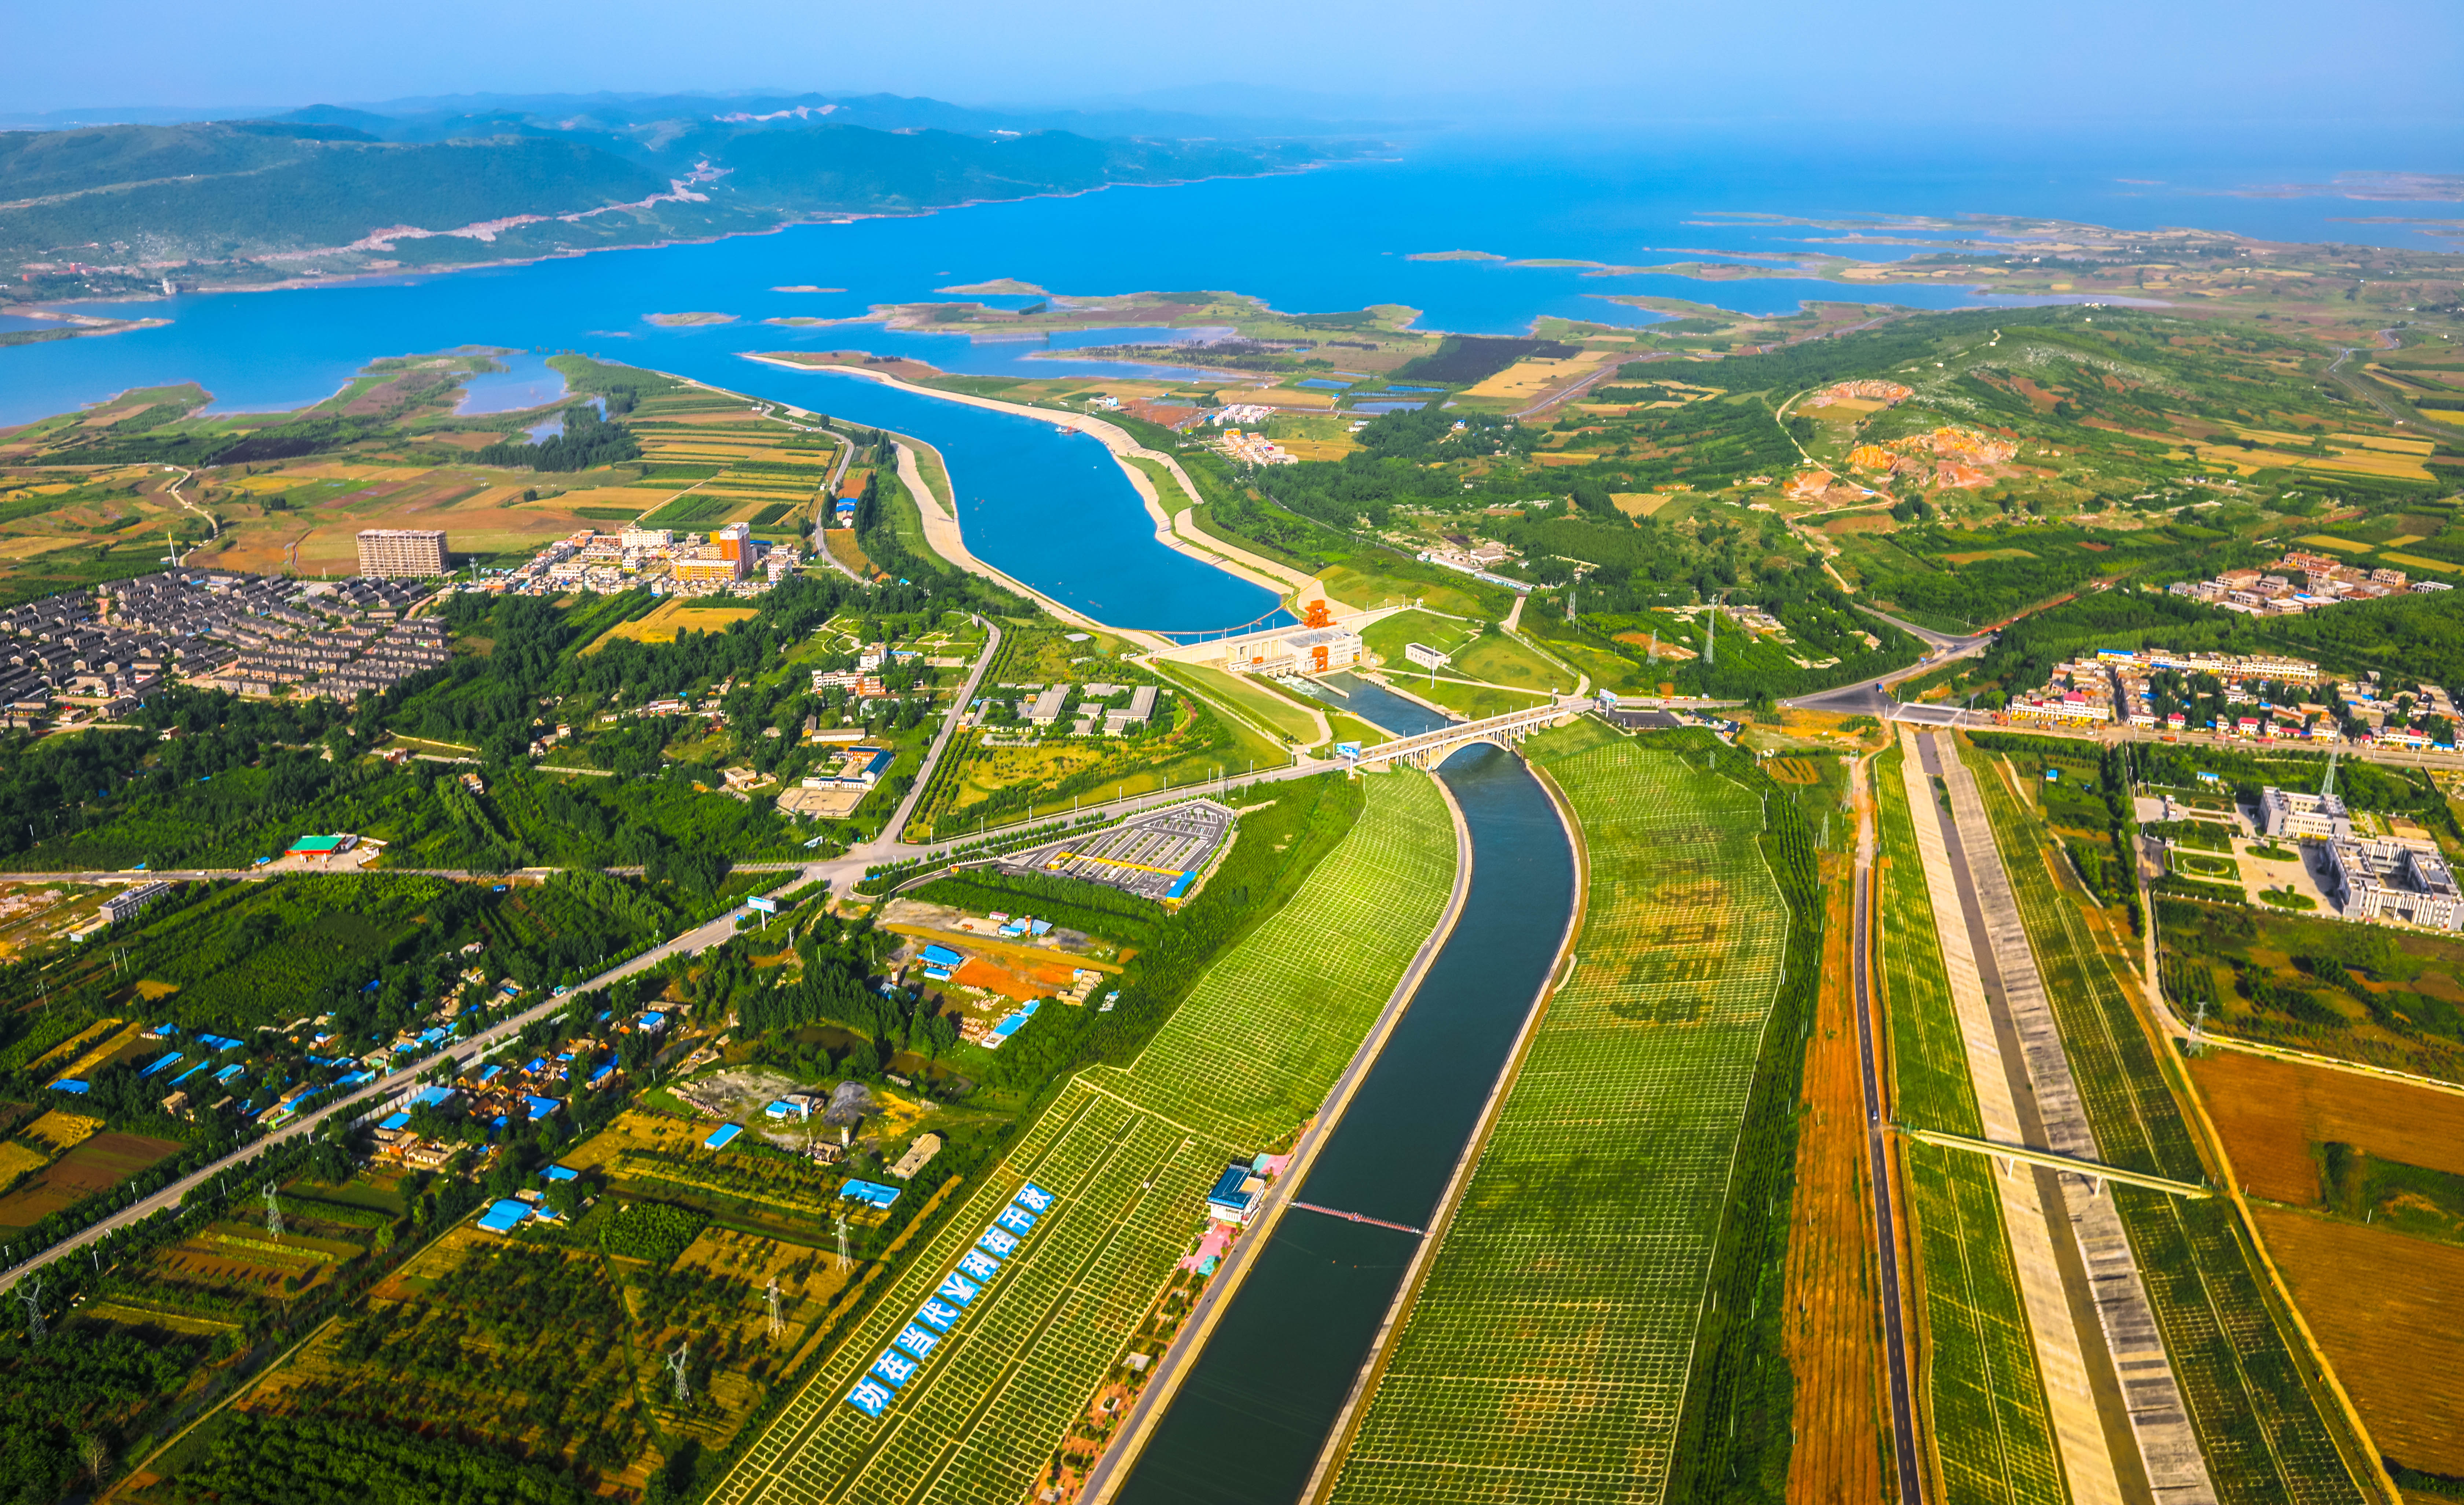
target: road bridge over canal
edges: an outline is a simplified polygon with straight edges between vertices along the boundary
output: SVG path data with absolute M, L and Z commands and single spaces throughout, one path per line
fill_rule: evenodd
M 1402 761 L 1425 769 L 1433 768 L 1454 750 L 1471 742 L 1487 741 L 1506 749 L 1530 732 L 1591 709 L 1595 702 L 1581 697 L 1567 696 L 1502 715 L 1478 720 L 1456 723 L 1438 730 L 1364 749 L 1354 761 L 1356 765 Z

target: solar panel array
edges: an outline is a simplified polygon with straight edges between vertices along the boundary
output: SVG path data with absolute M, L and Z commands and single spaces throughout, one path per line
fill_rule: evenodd
M 1318 1107 L 1441 913 L 1455 875 L 1455 835 L 1448 811 L 1429 779 L 1409 774 L 1367 781 L 1368 806 L 1357 823 L 1284 908 L 1215 966 L 1130 1067 L 1090 1069 L 1071 1080 L 949 1224 L 931 1238 L 875 1309 L 755 1443 L 711 1498 L 720 1502 L 1009 1502 L 1026 1499 L 1054 1450 L 1113 1368 L 1203 1218 L 1203 1196 L 1229 1155 L 1251 1153 L 1287 1135 Z M 1052 1207 L 876 1418 L 847 1401 L 986 1228 L 1027 1184 L 1052 1193 Z
M 1733 782 L 1621 739 L 1551 765 L 1580 820 L 1590 861 L 1589 890 L 1574 973 L 1551 1001 L 1336 1475 L 1335 1502 L 1658 1501 L 1662 1495 L 1716 1239 L 1761 1040 L 1781 976 L 1789 911 L 1755 840 L 1763 823 L 1759 799 Z
M 1138 818 L 1100 831 L 1072 835 L 1004 858 L 1000 865 L 1009 870 L 1072 878 L 1102 883 L 1154 899 L 1173 894 L 1182 877 L 1204 868 L 1232 832 L 1234 812 L 1211 800 L 1199 800 Z

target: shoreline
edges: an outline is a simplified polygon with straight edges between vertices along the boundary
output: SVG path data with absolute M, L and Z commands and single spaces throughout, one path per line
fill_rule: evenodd
M 912 210 L 834 211 L 783 219 L 759 229 L 725 230 L 706 235 L 677 235 L 654 240 L 590 247 L 566 248 L 480 261 L 456 262 L 417 269 L 391 267 L 272 282 L 201 286 L 179 294 L 136 292 L 124 296 L 96 296 L 17 304 L 0 302 L 0 312 L 65 308 L 79 304 L 168 301 L 171 296 L 298 291 L 376 281 L 399 281 L 578 258 L 605 252 L 661 250 L 683 246 L 709 245 L 739 237 L 779 234 L 799 228 L 851 224 L 879 219 L 920 219 L 958 209 L 1048 199 L 1071 199 L 1116 188 L 1164 188 L 1237 179 L 1259 179 L 1292 175 L 1344 163 L 1386 160 L 1364 155 L 1358 158 L 1331 158 L 1253 173 L 1213 175 L 1151 183 L 1106 183 L 1080 189 L 968 200 Z M 346 247 L 274 253 L 293 257 L 347 253 Z M 168 275 L 193 262 L 146 269 Z M 435 238 L 454 235 L 450 230 L 433 232 Z
M 1128 638 L 1154 651 L 1172 644 L 1154 634 L 1137 629 L 1124 629 L 1101 622 L 973 555 L 966 546 L 956 513 L 955 493 L 945 503 L 924 477 L 917 460 L 919 451 L 931 450 L 946 475 L 953 475 L 945 456 L 935 447 L 913 435 L 884 429 L 897 441 L 898 476 L 915 501 L 927 547 L 952 567 L 989 580 L 1026 599 L 1050 615 L 1072 625 Z M 657 373 L 694 387 L 756 404 L 773 404 L 787 413 L 806 420 L 825 416 L 782 400 L 757 397 L 673 373 Z
M 862 367 L 812 365 L 763 353 L 738 352 L 738 358 L 799 372 L 841 372 L 917 395 L 1041 421 L 1062 430 L 1084 433 L 1103 444 L 1148 511 L 1156 543 L 1236 578 L 1273 591 L 1286 608 L 1305 603 L 1316 579 L 1285 569 L 1282 578 L 1267 571 L 1284 569 L 1262 559 L 1254 566 L 1230 554 L 1207 550 L 1177 532 L 1173 515 L 1165 511 L 1152 477 L 1128 460 L 1135 458 L 1158 462 L 1172 472 L 1193 509 L 1204 501 L 1175 457 L 1146 448 L 1124 428 L 1093 416 L 1026 406 L 971 394 L 942 391 Z M 1110 633 L 1156 638 L 1156 650 L 1177 645 L 1150 629 L 1126 628 L 1098 622 L 1058 603 L 980 560 L 965 548 L 954 496 L 948 499 L 947 524 L 951 541 L 976 570 L 1028 594 L 1057 614 L 1078 618 Z M 949 557 L 934 535 L 933 517 L 927 516 L 927 539 Z M 912 491 L 921 481 L 920 475 L 909 484 Z M 944 473 L 952 473 L 943 456 Z

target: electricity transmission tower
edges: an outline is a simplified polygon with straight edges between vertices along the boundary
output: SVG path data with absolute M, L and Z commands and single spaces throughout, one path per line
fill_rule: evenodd
M 781 1294 L 777 1277 L 774 1274 L 770 1278 L 767 1289 L 768 1314 L 768 1332 L 774 1339 L 783 1335 L 784 1325 L 781 1311 Z
M 2322 797 L 2334 796 L 2334 783 L 2339 761 L 2341 756 L 2341 748 L 2332 748 L 2329 762 L 2324 773 L 2320 792 Z
M 270 1182 L 263 1186 L 263 1201 L 265 1210 L 267 1232 L 277 1243 L 283 1235 L 284 1225 L 275 1186 Z
M 680 1341 L 679 1348 L 673 1355 L 664 1356 L 672 1378 L 674 1402 L 680 1407 L 689 1403 L 691 1395 L 687 1372 L 689 1357 L 689 1341 Z
M 30 1340 L 39 1343 L 45 1336 L 45 1325 L 40 1301 L 43 1282 L 34 1278 L 15 1293 L 26 1309 Z
M 846 1216 L 842 1213 L 836 1215 L 837 1254 L 838 1269 L 844 1272 L 851 1266 L 847 1251 L 847 1228 Z

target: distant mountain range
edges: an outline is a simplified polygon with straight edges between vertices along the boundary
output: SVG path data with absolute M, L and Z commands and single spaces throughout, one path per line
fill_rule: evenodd
M 199 107 L 126 106 L 77 108 L 35 113 L 0 111 L 0 131 L 76 129 L 113 124 L 175 124 L 220 120 L 316 118 L 331 123 L 351 123 L 389 141 L 433 140 L 471 133 L 465 121 L 503 121 L 521 129 L 621 131 L 672 121 L 805 111 L 805 122 L 824 110 L 831 122 L 884 130 L 936 129 L 963 132 L 1063 130 L 1084 136 L 1203 139 L 1384 134 L 1407 127 L 1395 109 L 1365 100 L 1233 86 L 1167 89 L 1066 108 L 1036 105 L 967 106 L 924 97 L 756 91 L 702 94 L 483 94 L 409 98 L 299 110 L 284 105 Z
M 411 267 L 426 269 L 769 229 L 781 223 L 863 214 L 916 212 L 975 201 L 1284 170 L 1363 149 L 1358 141 L 1247 134 L 1199 139 L 1202 118 L 1135 110 L 1020 116 L 885 95 L 852 99 L 804 96 L 404 100 L 399 114 L 319 104 L 260 120 L 91 125 L 73 129 L 0 131 L 0 273 L 22 299 L 123 294 L 161 283 L 257 283 Z M 1180 127 L 1185 134 L 1094 135 L 1064 125 Z

